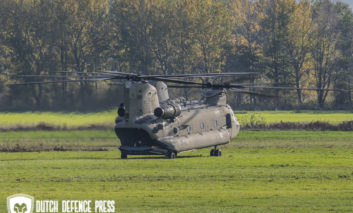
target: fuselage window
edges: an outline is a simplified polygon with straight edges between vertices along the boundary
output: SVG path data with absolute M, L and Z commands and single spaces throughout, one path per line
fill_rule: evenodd
M 218 120 L 214 120 L 214 128 L 217 128 L 218 124 Z
M 191 126 L 188 126 L 187 129 L 188 134 L 192 133 L 191 132 Z
M 228 114 L 226 116 L 226 125 L 228 129 L 232 128 L 231 116 L 232 115 Z
M 205 128 L 204 122 L 201 122 L 200 126 L 202 130 Z

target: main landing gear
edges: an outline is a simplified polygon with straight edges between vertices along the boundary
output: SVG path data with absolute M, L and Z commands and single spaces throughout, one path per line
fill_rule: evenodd
M 171 151 L 167 153 L 166 157 L 170 159 L 175 159 L 177 155 L 177 153 Z
M 215 146 L 215 148 L 210 151 L 210 156 L 221 156 L 222 154 L 221 150 L 217 149 L 217 146 Z
M 127 159 L 127 154 L 123 152 L 121 152 L 121 159 Z

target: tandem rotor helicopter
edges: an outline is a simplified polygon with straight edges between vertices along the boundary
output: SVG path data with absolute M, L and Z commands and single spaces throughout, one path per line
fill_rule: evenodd
M 112 71 L 102 71 L 104 72 L 94 73 L 94 76 L 87 76 L 87 73 L 80 73 L 86 75 L 82 81 L 82 74 L 80 80 L 62 80 L 16 83 L 11 85 L 29 85 L 70 82 L 93 81 L 124 80 L 123 99 L 118 108 L 118 116 L 115 120 L 115 132 L 121 143 L 120 150 L 122 159 L 126 159 L 130 155 L 164 155 L 168 158 L 172 159 L 176 157 L 178 153 L 202 148 L 213 147 L 210 151 L 210 156 L 221 156 L 223 152 L 217 147 L 228 143 L 237 136 L 240 130 L 240 125 L 235 116 L 232 109 L 227 103 L 227 91 L 263 96 L 269 96 L 269 95 L 248 91 L 249 88 L 266 88 L 295 90 L 299 88 L 285 87 L 273 87 L 249 86 L 240 84 L 228 83 L 215 84 L 207 82 L 203 83 L 184 79 L 208 78 L 206 79 L 230 77 L 248 76 L 256 74 L 248 72 L 240 73 L 216 73 L 194 74 L 164 75 L 141 75 L 137 74 Z M 201 99 L 190 101 L 183 97 L 171 99 L 168 93 L 168 87 L 166 83 L 170 83 L 169 87 L 178 88 L 202 88 Z M 24 75 L 20 77 L 58 77 L 56 76 L 32 75 Z M 316 90 L 314 87 L 305 90 Z

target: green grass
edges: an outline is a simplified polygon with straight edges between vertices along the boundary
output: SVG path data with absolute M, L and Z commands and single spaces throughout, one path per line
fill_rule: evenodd
M 64 113 L 42 112 L 36 112 L 14 113 L 0 113 L 0 127 L 2 126 L 4 127 L 20 125 L 29 126 L 34 126 L 40 123 L 46 123 L 57 126 L 71 128 L 69 127 L 87 126 L 95 124 L 98 125 L 114 125 L 114 121 L 117 115 L 115 111 L 103 111 L 105 112 L 89 113 Z
M 46 152 L 0 153 L 0 212 L 6 212 L 6 197 L 15 193 L 24 193 L 32 195 L 37 199 L 93 199 L 115 199 L 117 212 L 353 212 L 353 132 L 289 131 L 242 131 L 236 139 L 222 148 L 223 156 L 219 158 L 209 157 L 209 148 L 191 152 L 181 153 L 177 159 L 169 160 L 162 157 L 131 156 L 126 160 L 120 160 L 120 152 L 116 150 L 117 141 L 113 133 L 108 131 L 68 131 L 66 132 L 16 132 L 0 133 L 0 144 L 26 143 L 31 144 L 40 140 L 44 143 L 56 143 L 65 145 L 69 142 L 79 142 L 82 147 L 103 144 L 111 146 L 111 151 L 95 152 L 72 151 L 68 152 Z
M 353 112 L 337 111 L 302 111 L 298 112 L 292 111 L 259 111 L 255 112 L 241 111 L 235 111 L 235 114 L 241 124 L 245 125 L 251 123 L 262 123 L 267 124 L 283 122 L 313 122 L 318 121 L 327 122 L 333 124 L 338 124 L 344 121 L 349 121 L 353 120 Z
M 46 123 L 54 126 L 70 128 L 81 127 L 85 127 L 93 125 L 114 126 L 114 121 L 116 117 L 116 110 L 108 111 L 93 113 L 63 113 L 41 112 L 11 113 L 0 113 L 0 128 L 13 127 L 20 125 L 23 126 L 35 126 L 41 123 Z M 260 111 L 256 112 L 240 111 L 236 111 L 235 114 L 239 121 L 243 125 L 250 124 L 268 124 L 282 122 L 306 122 L 319 121 L 328 122 L 332 124 L 337 124 L 346 121 L 353 120 L 353 112 L 335 111 L 303 111 L 299 113 L 292 111 Z
M 21 148 L 28 150 L 51 150 L 55 149 L 66 150 L 115 150 L 119 146 L 119 142 L 113 130 L 108 131 L 32 131 L 20 132 L 16 131 L 12 132 L 0 132 L 0 150 L 16 149 Z

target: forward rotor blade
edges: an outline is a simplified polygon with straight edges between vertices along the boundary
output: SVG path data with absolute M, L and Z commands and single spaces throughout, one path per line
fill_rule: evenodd
M 205 84 L 196 82 L 182 80 L 172 79 L 167 78 L 155 77 L 145 77 L 147 78 L 143 78 L 147 80 L 162 81 L 172 83 L 182 84 L 197 85 L 203 86 Z
M 133 73 L 129 73 L 114 71 L 103 71 L 103 73 L 115 74 L 119 75 L 132 76 L 142 79 L 148 79 L 156 77 L 157 78 L 190 78 L 209 77 L 221 77 L 234 76 L 251 75 L 255 75 L 258 73 L 252 72 L 238 72 L 218 73 L 209 73 L 189 74 L 185 74 L 165 75 L 141 75 Z
M 115 79 L 116 78 L 100 78 L 96 79 L 92 79 L 76 80 L 70 80 L 54 81 L 50 81 L 34 82 L 29 82 L 17 83 L 13 83 L 7 85 L 32 85 L 49 84 L 62 83 L 79 82 L 88 82 L 86 81 L 90 82 L 103 81 Z
M 16 77 L 24 78 L 31 77 L 36 77 L 51 78 L 66 78 L 66 76 L 54 75 L 17 75 Z
M 67 71 L 55 71 L 55 73 L 62 73 L 73 74 L 81 76 L 84 75 L 86 76 L 93 75 L 96 77 L 100 75 L 103 76 L 117 76 L 115 75 L 110 73 L 98 72 L 83 72 Z
M 169 85 L 166 87 L 171 88 L 200 88 L 200 89 L 204 88 L 204 87 L 196 85 Z
M 15 77 L 26 78 L 57 78 L 62 79 L 67 78 L 85 78 L 82 80 L 93 78 L 108 78 L 113 76 L 100 75 L 102 76 L 68 76 L 52 75 L 19 75 Z M 65 79 L 68 80 L 70 79 Z M 80 79 L 76 79 L 78 80 Z

